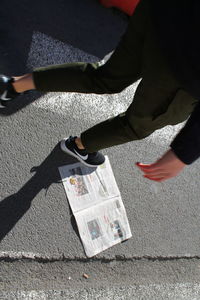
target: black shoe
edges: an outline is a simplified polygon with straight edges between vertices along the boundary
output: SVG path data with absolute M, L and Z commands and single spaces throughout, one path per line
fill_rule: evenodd
M 85 165 L 89 167 L 96 167 L 104 163 L 105 162 L 105 158 L 104 155 L 98 152 L 89 153 L 85 150 L 82 150 L 78 148 L 75 142 L 76 137 L 69 136 L 71 137 L 63 139 L 60 143 L 61 150 L 70 155 L 75 157 L 76 158 Z
M 0 107 L 5 107 L 7 103 L 8 103 L 14 99 L 16 97 L 22 93 L 17 93 L 14 89 L 12 85 L 12 82 L 14 82 L 14 79 L 11 77 L 4 75 L 0 75 Z

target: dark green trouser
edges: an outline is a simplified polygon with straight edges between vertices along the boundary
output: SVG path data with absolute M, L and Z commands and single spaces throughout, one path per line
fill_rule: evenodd
M 142 78 L 134 96 L 133 102 L 126 111 L 115 117 L 100 123 L 82 133 L 81 138 L 84 145 L 89 152 L 95 151 L 134 140 L 144 138 L 156 130 L 170 124 L 172 125 L 184 121 L 191 113 L 197 101 L 188 94 L 182 89 L 180 84 L 174 77 L 160 51 L 156 38 L 150 16 L 148 4 L 148 0 L 141 0 L 134 14 L 131 18 L 128 28 L 121 41 L 109 60 L 102 67 L 97 64 L 77 63 L 50 66 L 34 70 L 33 74 L 35 84 L 37 89 L 43 91 L 58 91 L 105 94 L 118 93 L 137 80 Z

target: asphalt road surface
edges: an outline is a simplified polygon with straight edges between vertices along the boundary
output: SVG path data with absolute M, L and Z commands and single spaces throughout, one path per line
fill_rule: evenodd
M 125 243 L 119 244 L 101 253 L 91 260 L 86 258 L 77 230 L 60 178 L 58 170 L 59 166 L 75 162 L 75 160 L 60 151 L 58 143 L 64 137 L 77 134 L 100 121 L 124 111 L 132 100 L 137 82 L 118 95 L 87 95 L 72 93 L 40 93 L 36 91 L 21 96 L 7 108 L 0 111 L 1 125 L 0 156 L 1 160 L 0 169 L 0 299 L 173 299 L 200 299 L 199 276 L 200 239 L 199 172 L 200 162 L 196 161 L 192 166 L 186 168 L 180 176 L 161 184 L 156 184 L 144 179 L 134 165 L 136 161 L 153 162 L 168 149 L 170 143 L 183 124 L 165 127 L 144 140 L 130 143 L 103 150 L 104 154 L 108 155 L 127 213 L 133 237 Z M 115 48 L 127 25 L 128 17 L 114 10 L 104 8 L 96 0 L 20 1 L 11 1 L 1 0 L 0 21 L 0 59 L 1 73 L 11 75 L 20 75 L 38 66 L 76 61 L 94 61 L 101 60 Z M 90 274 L 88 279 L 83 277 L 84 272 Z

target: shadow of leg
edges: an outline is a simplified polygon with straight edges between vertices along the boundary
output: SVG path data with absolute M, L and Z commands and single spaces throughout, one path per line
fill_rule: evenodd
M 58 167 L 63 165 L 72 164 L 78 162 L 75 159 L 61 152 L 59 144 L 58 144 L 44 161 L 37 167 L 32 168 L 31 172 L 35 172 L 34 176 L 16 193 L 7 197 L 0 202 L 0 242 L 7 234 L 23 216 L 27 212 L 31 205 L 32 201 L 35 197 L 42 189 L 46 189 L 53 183 L 57 183 L 61 182 L 60 173 L 59 175 Z M 74 222 L 73 227 L 75 227 Z

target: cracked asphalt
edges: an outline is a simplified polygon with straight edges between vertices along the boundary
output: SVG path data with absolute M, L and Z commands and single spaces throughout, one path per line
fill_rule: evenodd
M 49 93 L 43 94 L 35 91 L 21 96 L 12 104 L 0 113 L 1 122 L 0 159 L 0 280 L 0 299 L 138 299 L 185 299 L 189 300 L 200 299 L 200 257 L 199 246 L 200 242 L 199 171 L 199 160 L 185 170 L 182 174 L 173 180 L 160 184 L 155 184 L 144 179 L 134 165 L 136 161 L 154 161 L 164 152 L 182 125 L 168 126 L 144 140 L 103 150 L 104 154 L 108 155 L 127 213 L 133 237 L 125 243 L 119 244 L 101 253 L 92 259 L 87 259 L 78 234 L 75 221 L 71 213 L 57 167 L 76 161 L 60 151 L 58 141 L 69 134 L 76 134 L 98 122 L 125 110 L 131 102 L 137 83 L 117 95 L 90 95 L 59 93 Z M 11 1 L 2 0 L 0 11 L 1 22 L 0 27 L 0 59 L 1 73 L 11 75 L 19 75 L 30 71 L 35 67 L 49 64 L 76 61 L 93 61 L 100 60 L 115 48 L 127 25 L 128 17 L 115 10 L 102 7 L 96 0 L 79 0 L 37 1 L 15 0 Z

